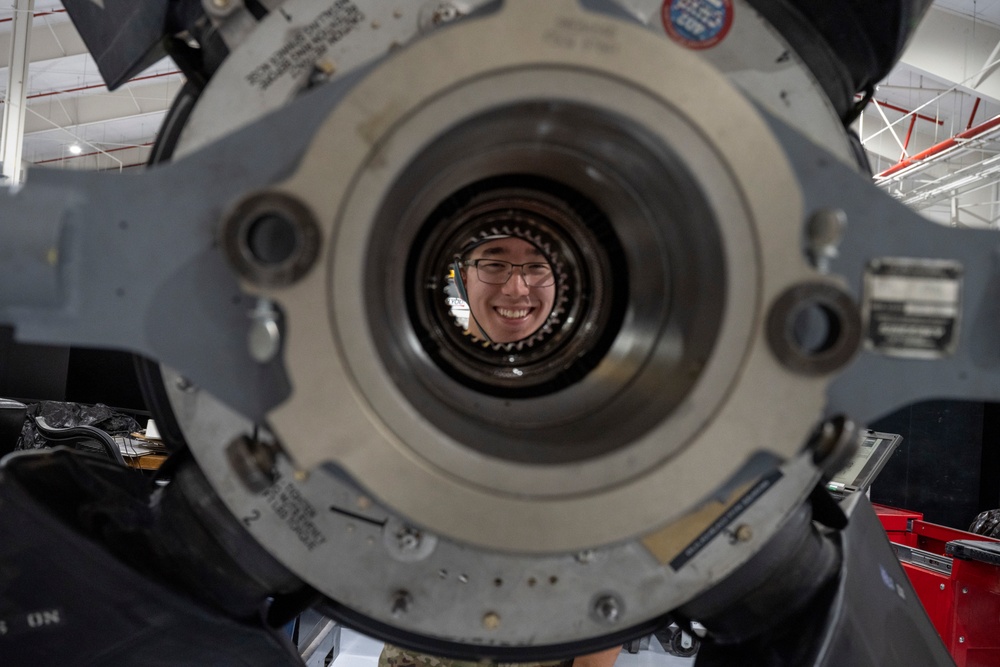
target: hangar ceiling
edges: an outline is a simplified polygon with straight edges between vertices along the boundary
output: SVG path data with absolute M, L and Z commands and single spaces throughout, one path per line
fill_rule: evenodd
M 109 92 L 102 82 L 98 70 L 59 0 L 35 0 L 29 46 L 30 65 L 27 82 L 27 101 L 22 160 L 29 168 L 33 165 L 88 169 L 125 169 L 144 164 L 160 123 L 183 82 L 181 74 L 168 58 L 157 63 L 114 92 Z M 8 88 L 10 48 L 16 0 L 0 0 L 0 89 L 5 100 Z
M 1000 0 L 936 0 L 896 67 L 880 85 L 856 126 L 869 157 L 876 183 L 896 197 L 936 221 L 957 226 L 996 227 L 1000 218 L 1000 71 Z
M 877 184 L 937 221 L 964 226 L 996 226 L 1000 216 L 1000 67 L 1000 0 L 937 0 L 898 66 L 882 83 L 856 125 L 870 160 Z M 35 0 L 30 40 L 27 103 L 22 159 L 26 166 L 112 170 L 124 170 L 143 165 L 166 112 L 184 79 L 170 60 L 160 61 L 114 92 L 108 92 L 59 0 Z M 16 5 L 27 0 L 0 0 L 0 91 L 7 97 L 10 45 Z

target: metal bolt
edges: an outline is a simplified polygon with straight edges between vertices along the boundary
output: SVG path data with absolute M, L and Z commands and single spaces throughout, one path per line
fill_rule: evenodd
M 391 602 L 391 612 L 392 616 L 397 617 L 407 613 L 412 605 L 413 599 L 409 592 L 405 590 L 398 590 L 392 595 Z
M 967 587 L 963 587 L 962 589 L 962 593 L 964 594 L 968 594 L 968 589 Z
M 604 595 L 597 599 L 594 605 L 594 612 L 598 619 L 606 623 L 613 624 L 619 622 L 622 612 L 622 605 L 619 599 L 612 595 Z
M 254 309 L 250 314 L 251 322 L 248 332 L 248 346 L 251 357 L 258 363 L 263 364 L 267 363 L 274 359 L 281 347 L 281 335 L 278 323 L 279 315 L 272 302 L 267 299 L 259 299 Z
M 808 255 L 817 270 L 823 273 L 828 272 L 830 261 L 838 256 L 838 248 L 842 240 L 847 223 L 846 213 L 840 209 L 820 209 L 814 213 L 807 223 Z
M 333 77 L 337 70 L 336 64 L 332 61 L 328 59 L 321 59 L 315 63 L 309 77 L 309 86 L 316 86 L 327 82 Z
M 192 382 L 183 376 L 179 376 L 176 381 L 175 385 L 177 389 L 183 392 L 192 392 L 196 390 L 196 388 Z
M 753 531 L 751 527 L 745 523 L 736 528 L 733 535 L 736 542 L 746 542 L 752 539 L 753 535 Z
M 239 3 L 233 0 L 202 0 L 202 5 L 208 15 L 222 19 L 227 16 L 237 9 L 238 9 Z
M 433 21 L 435 25 L 451 22 L 460 16 L 460 11 L 453 5 L 449 3 L 441 3 L 435 10 L 433 16 Z
M 940 590 L 944 591 L 946 587 L 944 583 L 941 583 L 939 586 Z
M 418 530 L 407 526 L 396 533 L 397 544 L 400 550 L 405 551 L 415 551 L 422 545 L 422 533 Z
M 500 627 L 501 619 L 497 613 L 493 612 L 489 612 L 483 616 L 482 623 L 483 627 L 488 630 L 495 630 Z
M 813 461 L 824 470 L 832 474 L 848 463 L 860 446 L 857 427 L 853 421 L 842 415 L 837 415 L 825 421 L 819 426 L 810 439 L 808 446 L 813 452 Z
M 293 474 L 294 479 L 299 482 L 305 482 L 309 477 L 309 472 L 305 470 L 295 470 Z
M 273 484 L 277 478 L 276 468 L 277 452 L 275 446 L 244 436 L 238 436 L 226 447 L 226 457 L 237 476 L 251 493 L 260 493 Z
M 382 542 L 390 557 L 397 561 L 410 563 L 424 560 L 434 552 L 437 544 L 437 537 L 431 533 L 405 523 L 399 517 L 389 516 L 383 526 L 382 531 Z
M 958 643 L 965 643 L 965 641 L 966 641 L 964 636 L 960 636 L 958 641 L 960 642 Z
M 597 554 L 592 550 L 588 549 L 580 552 L 576 554 L 575 558 L 578 562 L 582 564 L 586 564 L 592 562 Z
M 359 496 L 356 500 L 356 505 L 359 509 L 364 510 L 370 509 L 372 506 L 372 500 L 365 496 Z

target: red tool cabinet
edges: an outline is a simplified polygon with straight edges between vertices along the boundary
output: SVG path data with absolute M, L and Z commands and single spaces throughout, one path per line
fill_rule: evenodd
M 875 509 L 906 572 L 931 621 L 959 667 L 1000 667 L 1000 541 L 971 533 L 923 521 L 922 513 L 875 505 Z

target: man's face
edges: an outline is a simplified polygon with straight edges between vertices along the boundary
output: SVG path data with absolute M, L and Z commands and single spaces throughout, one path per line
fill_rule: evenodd
M 475 267 L 469 266 L 462 269 L 471 313 L 469 328 L 474 335 L 483 332 L 495 343 L 506 343 L 521 340 L 531 335 L 544 323 L 553 306 L 556 287 L 552 284 L 545 287 L 528 287 L 521 269 L 515 266 L 509 279 L 504 284 L 491 284 L 480 279 L 479 273 Z M 535 245 L 518 238 L 505 238 L 488 242 L 474 249 L 467 260 L 500 260 L 516 264 L 547 263 L 548 259 Z M 533 282 L 529 276 L 528 282 Z

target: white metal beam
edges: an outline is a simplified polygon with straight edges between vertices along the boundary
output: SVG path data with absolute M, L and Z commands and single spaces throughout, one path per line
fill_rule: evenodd
M 24 130 L 28 75 L 30 63 L 29 56 L 31 29 L 35 0 L 15 0 L 9 52 L 9 71 L 2 123 L 0 127 L 0 161 L 2 161 L 2 174 L 10 185 L 21 182 L 21 156 Z
M 31 112 L 25 123 L 25 134 L 52 130 L 53 126 L 72 127 L 113 121 L 166 111 L 170 106 L 177 92 L 183 84 L 183 79 L 179 75 L 175 78 L 165 78 L 138 85 L 133 84 L 113 92 L 66 95 L 37 99 L 30 104 Z
M 32 63 L 58 59 L 63 57 L 81 55 L 88 52 L 80 36 L 71 21 L 64 19 L 53 19 L 48 21 L 49 25 L 42 23 L 49 17 L 43 17 L 35 22 L 32 27 L 30 40 L 31 44 L 30 57 Z M 0 35 L 0 68 L 9 67 L 10 39 L 12 34 L 4 33 Z
M 914 34 L 910 43 L 901 58 L 901 62 L 946 81 L 955 82 L 974 94 L 1000 101 L 1000 74 L 996 73 L 995 56 L 990 57 L 1000 40 L 1000 30 L 989 24 L 932 7 Z

